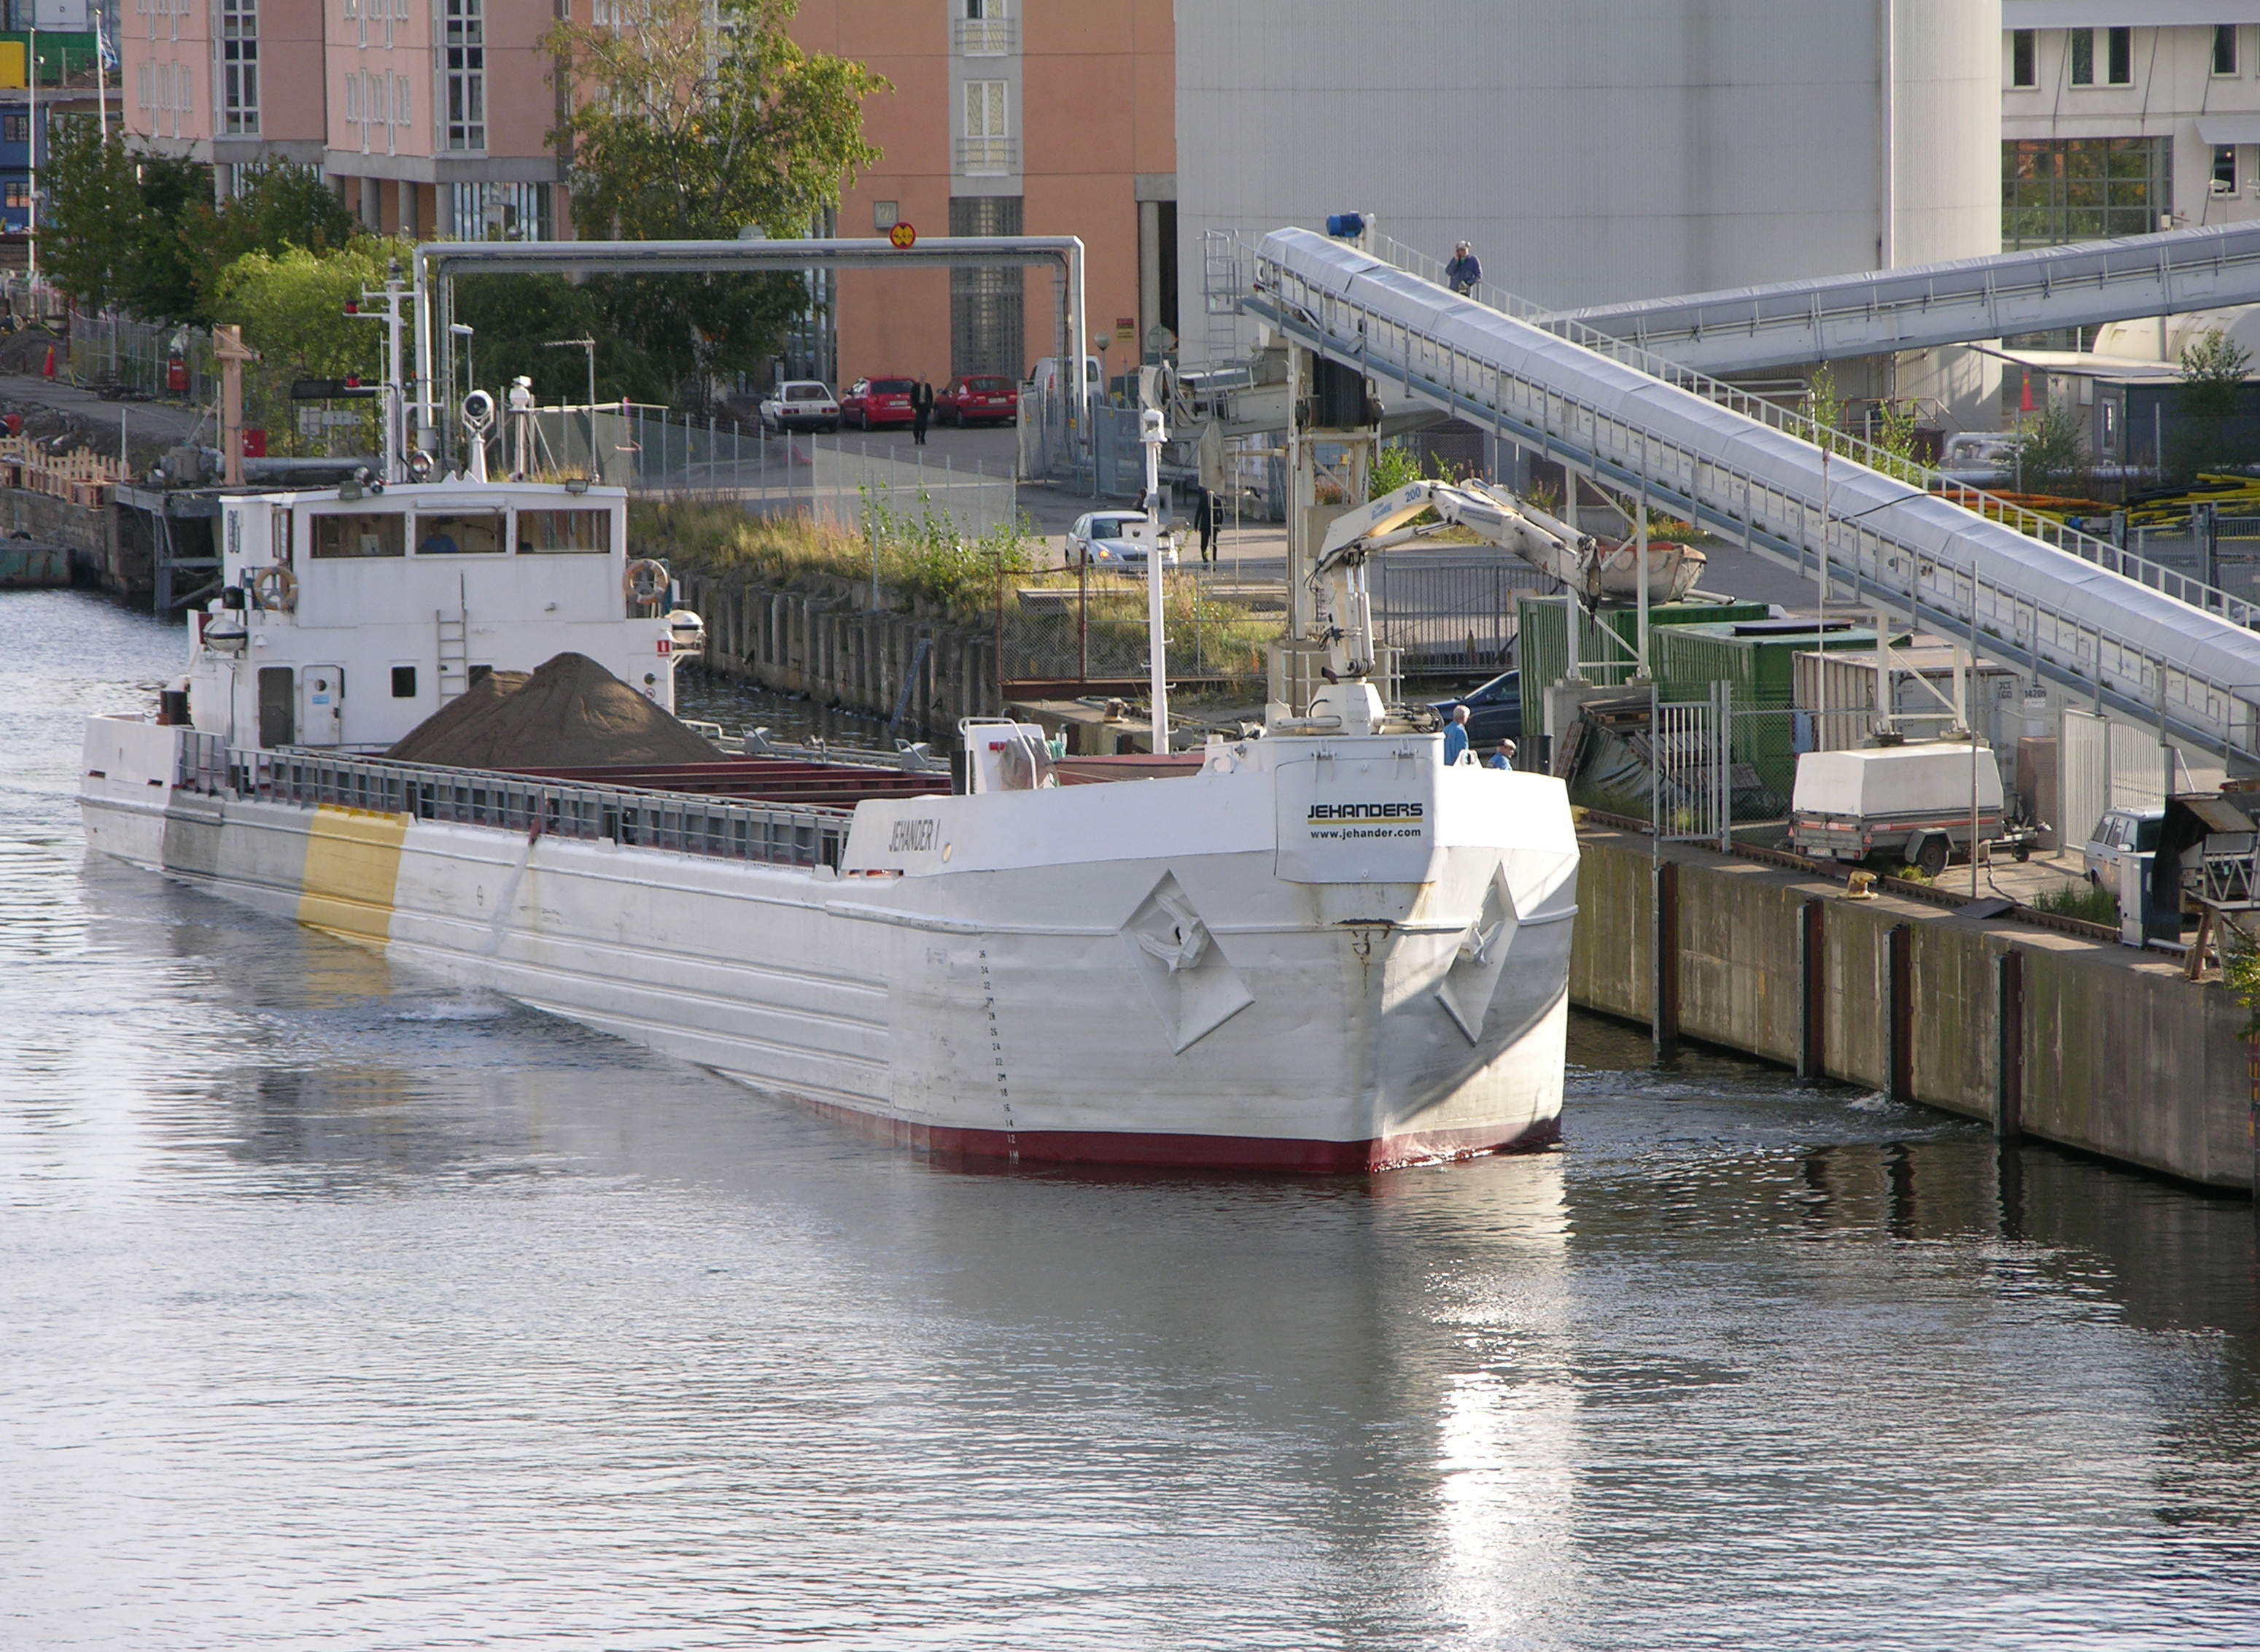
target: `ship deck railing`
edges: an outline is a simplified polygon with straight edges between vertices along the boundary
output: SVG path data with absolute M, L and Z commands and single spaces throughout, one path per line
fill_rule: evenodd
M 775 804 L 612 784 L 297 750 L 238 750 L 226 752 L 225 787 L 238 796 L 311 807 L 325 805 L 520 833 L 531 839 L 549 836 L 797 867 L 839 867 L 853 821 L 853 809 L 829 805 Z M 204 751 L 191 758 L 189 750 L 217 737 L 198 734 L 183 742 L 182 769 L 196 762 L 200 781 L 211 777 Z M 200 783 L 188 789 L 217 792 L 218 786 Z

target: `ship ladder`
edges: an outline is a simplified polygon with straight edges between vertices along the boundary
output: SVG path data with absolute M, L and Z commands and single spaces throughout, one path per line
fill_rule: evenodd
M 437 648 L 439 704 L 443 707 L 467 691 L 468 685 L 468 669 L 467 615 L 461 611 L 452 618 L 441 611 L 435 611 Z

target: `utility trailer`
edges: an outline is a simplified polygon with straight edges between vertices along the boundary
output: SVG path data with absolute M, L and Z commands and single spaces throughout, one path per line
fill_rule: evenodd
M 1851 863 L 1889 854 L 1935 877 L 1956 857 L 1970 854 L 1974 811 L 1977 838 L 1989 843 L 2006 843 L 2020 861 L 2028 857 L 2033 833 L 2006 816 L 1998 765 L 1984 746 L 1955 740 L 1804 754 L 1799 759 L 1792 797 L 1790 847 L 1809 856 Z

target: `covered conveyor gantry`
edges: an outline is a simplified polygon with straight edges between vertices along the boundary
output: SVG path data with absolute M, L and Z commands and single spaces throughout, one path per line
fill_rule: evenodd
M 2063 690 L 2155 724 L 2245 769 L 2260 765 L 2260 640 L 2254 605 L 1993 501 L 1975 500 L 2003 521 L 1928 490 L 1925 472 L 1672 363 L 1616 346 L 1607 354 L 1449 292 L 1343 242 L 1291 228 L 1264 238 L 1241 305 L 1296 345 L 1403 388 L 1452 415 L 1666 506 L 1699 526 L 1818 576 L 1826 561 L 1832 594 L 1846 590 L 1930 630 L 1968 640 L 1978 654 L 2032 671 Z

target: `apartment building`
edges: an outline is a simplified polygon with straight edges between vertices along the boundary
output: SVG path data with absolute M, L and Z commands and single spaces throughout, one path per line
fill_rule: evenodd
M 537 44 L 554 21 L 551 8 L 483 0 L 139 0 L 119 42 L 128 130 L 154 150 L 213 164 L 219 190 L 231 188 L 233 168 L 268 158 L 319 166 L 366 225 L 388 232 L 546 239 L 569 232 L 556 160 L 545 145 L 558 114 L 548 57 Z
M 2002 245 L 2007 248 L 2143 233 L 2260 218 L 2260 0 L 2214 0 L 2197 7 L 2166 0 L 2002 0 Z
M 1112 374 L 1141 359 L 1149 340 L 1177 332 L 1174 23 L 1169 0 L 805 0 L 791 32 L 804 48 L 857 59 L 887 78 L 895 91 L 865 104 L 866 134 L 884 157 L 844 196 L 836 223 L 842 236 L 883 235 L 905 222 L 922 235 L 1077 235 L 1085 242 L 1089 339 Z M 1055 353 L 1055 308 L 1050 277 L 1042 272 L 843 271 L 836 295 L 836 371 L 842 382 L 883 372 L 914 375 L 939 384 L 954 372 L 996 371 L 1019 376 L 1035 359 Z

